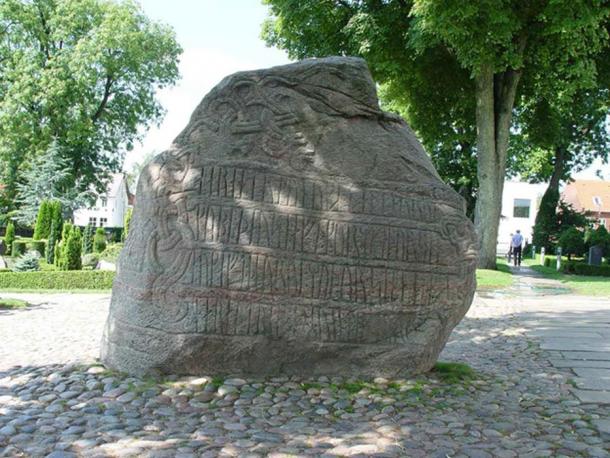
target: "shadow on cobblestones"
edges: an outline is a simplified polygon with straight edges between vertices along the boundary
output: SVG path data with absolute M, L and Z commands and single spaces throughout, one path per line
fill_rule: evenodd
M 447 456 L 608 456 L 609 444 L 600 437 L 590 423 L 608 412 L 603 406 L 580 403 L 570 392 L 569 374 L 553 368 L 535 340 L 526 337 L 526 329 L 533 321 L 543 326 L 548 312 L 498 313 L 498 309 L 480 307 L 457 327 L 441 359 L 467 363 L 480 374 L 475 380 L 454 384 L 443 383 L 433 374 L 402 380 L 363 381 L 321 377 L 317 379 L 277 378 L 261 380 L 179 377 L 160 379 L 138 378 L 105 370 L 87 357 L 87 365 L 35 364 L 0 371 L 0 456 L 45 456 L 54 451 L 63 451 L 63 457 L 78 456 L 114 457 L 217 456 Z M 567 320 L 584 319 L 584 315 L 576 311 L 561 315 Z

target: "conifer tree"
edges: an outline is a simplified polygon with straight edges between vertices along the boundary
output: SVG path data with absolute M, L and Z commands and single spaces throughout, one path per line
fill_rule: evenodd
M 6 251 L 7 255 L 11 255 L 12 247 L 13 242 L 15 238 L 15 232 L 14 223 L 10 220 L 7 225 L 6 230 L 4 241 L 6 246 Z
M 93 243 L 95 251 L 95 252 L 100 253 L 104 251 L 106 247 L 106 238 L 104 229 L 100 227 L 101 228 L 97 228 L 95 234 Z
M 51 228 L 46 248 L 46 260 L 48 264 L 54 264 L 55 254 L 55 245 L 58 243 L 57 236 L 56 222 L 53 219 L 51 222 Z
M 48 238 L 50 229 L 51 213 L 50 201 L 43 200 L 40 205 L 37 216 L 33 238 L 35 240 L 45 239 Z
M 83 232 L 83 252 L 84 254 L 88 254 L 93 252 L 93 238 L 94 232 L 93 233 L 93 228 L 90 224 L 85 227 L 85 228 Z
M 62 249 L 62 258 L 60 268 L 63 270 L 80 270 L 82 267 L 81 261 L 82 249 L 81 233 L 78 227 L 72 227 Z

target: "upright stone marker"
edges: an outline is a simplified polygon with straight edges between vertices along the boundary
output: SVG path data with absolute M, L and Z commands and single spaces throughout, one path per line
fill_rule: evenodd
M 590 247 L 588 255 L 588 264 L 591 265 L 597 266 L 601 266 L 603 258 L 603 249 L 600 245 L 597 245 Z
M 431 368 L 453 329 L 470 307 L 475 287 L 476 239 L 472 224 L 465 215 L 463 200 L 441 181 L 422 147 L 404 121 L 379 109 L 374 83 L 363 60 L 354 58 L 326 58 L 228 76 L 203 99 L 186 127 L 168 151 L 156 157 L 139 178 L 136 206 L 127 240 L 120 258 L 103 342 L 102 359 L 110 367 L 131 373 L 320 374 L 383 376 L 421 372 Z

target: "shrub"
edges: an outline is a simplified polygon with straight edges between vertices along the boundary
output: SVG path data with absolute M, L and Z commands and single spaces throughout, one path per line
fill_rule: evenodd
M 7 225 L 6 230 L 4 241 L 6 246 L 7 251 L 6 254 L 8 255 L 12 255 L 12 245 L 15 239 L 15 232 L 14 223 L 10 220 Z
M 51 202 L 51 230 L 55 235 L 55 243 L 60 242 L 63 225 L 62 205 L 60 201 L 55 200 Z M 51 234 L 49 234 L 50 239 Z
M 597 246 L 601 247 L 604 256 L 610 255 L 610 235 L 604 226 L 600 225 L 597 229 L 588 231 L 586 237 L 587 247 Z
M 116 263 L 119 255 L 123 247 L 122 243 L 118 244 L 112 244 L 108 245 L 106 249 L 100 254 L 100 259 L 110 262 Z
M 589 265 L 583 262 L 569 262 L 562 265 L 562 272 L 569 274 L 573 274 L 587 276 L 597 276 L 610 277 L 610 266 L 603 265 L 601 266 Z
M 62 249 L 62 258 L 60 268 L 62 270 L 80 270 L 82 267 L 81 261 L 82 245 L 80 230 L 76 227 L 71 230 L 66 242 Z
M 25 254 L 26 250 L 26 242 L 22 240 L 17 240 L 13 241 L 12 246 L 11 255 L 15 257 Z
M 13 271 L 18 272 L 36 271 L 40 270 L 39 257 L 36 252 L 29 251 L 20 257 L 15 263 L 13 267 Z
M 36 241 L 27 242 L 26 245 L 26 249 L 29 251 L 35 251 L 39 253 L 42 258 L 45 254 L 46 250 L 46 245 L 45 241 L 40 240 L 36 240 Z
M 40 204 L 37 217 L 33 236 L 34 240 L 46 239 L 49 235 L 53 208 L 52 210 L 51 202 L 47 200 L 43 200 Z
M 578 256 L 583 254 L 585 250 L 584 234 L 576 228 L 572 227 L 565 230 L 561 235 L 558 241 L 559 246 L 562 248 L 562 253 L 568 256 L 568 261 L 573 254 Z
M 95 235 L 93 241 L 94 248 L 95 252 L 100 253 L 104 251 L 106 247 L 107 243 L 106 242 L 106 237 L 103 227 L 102 229 L 101 227 L 96 229 Z
M 59 266 L 61 262 L 62 251 L 62 247 L 61 242 L 57 242 L 54 246 L 54 256 L 53 254 L 54 260 L 54 264 L 59 267 Z
M 56 221 L 52 220 L 51 224 L 51 228 L 46 248 L 46 260 L 48 264 L 54 264 L 55 254 L 55 248 L 58 241 L 58 232 L 56 228 Z
M 95 268 L 97 265 L 99 261 L 99 254 L 89 253 L 85 254 L 82 258 L 82 266 L 84 267 Z
M 93 226 L 89 225 L 87 225 L 84 230 L 83 233 L 83 253 L 85 254 L 92 253 L 93 251 Z
M 553 258 L 547 257 L 546 257 L 544 261 L 544 266 L 547 267 L 551 267 L 551 264 L 553 260 L 551 259 Z
M 114 271 L 95 271 L 49 271 L 27 272 L 4 272 L 0 273 L 0 288 L 7 289 L 46 289 L 61 290 L 80 289 L 103 290 L 110 289 L 115 275 Z

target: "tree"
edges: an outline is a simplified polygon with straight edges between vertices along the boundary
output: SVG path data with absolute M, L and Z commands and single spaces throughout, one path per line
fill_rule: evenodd
M 20 222 L 27 225 L 33 224 L 36 217 L 37 211 L 45 200 L 57 201 L 59 206 L 59 218 L 61 219 L 62 208 L 66 209 L 68 213 L 93 201 L 95 197 L 94 193 L 89 189 L 81 190 L 81 179 L 75 182 L 70 179 L 71 174 L 67 159 L 62 158 L 57 142 L 53 142 L 44 154 L 33 161 L 31 168 L 23 172 L 22 177 L 23 182 L 17 185 L 19 196 L 16 202 L 21 206 L 16 213 L 16 219 Z M 52 216 L 58 218 L 56 207 Z
M 579 256 L 583 254 L 585 250 L 585 246 L 584 237 L 583 233 L 574 227 L 570 227 L 563 232 L 559 238 L 558 242 L 562 249 L 562 253 L 567 255 L 569 260 L 571 260 L 571 256 L 574 255 Z
M 105 232 L 103 228 L 100 227 L 96 229 L 96 230 L 93 242 L 95 252 L 100 253 L 104 251 L 106 247 L 106 237 Z
M 39 257 L 37 253 L 29 251 L 22 255 L 15 263 L 12 269 L 13 271 L 18 272 L 35 271 L 40 270 Z
M 46 250 L 45 254 L 47 263 L 51 265 L 54 264 L 55 256 L 55 245 L 59 242 L 58 238 L 59 232 L 56 227 L 56 221 L 53 219 L 51 223 L 51 227 L 49 237 L 47 243 Z
M 175 83 L 178 77 L 177 59 L 181 51 L 171 28 L 148 19 L 136 1 L 86 0 L 3 0 L 0 4 L 0 180 L 6 185 L 4 197 L 10 201 L 15 194 L 22 172 L 31 167 L 31 160 L 45 152 L 53 140 L 57 141 L 62 157 L 70 165 L 68 184 L 79 182 L 79 191 L 87 190 L 93 183 L 101 193 L 109 173 L 120 170 L 124 153 L 145 131 L 147 126 L 160 121 L 163 111 L 156 97 L 157 90 Z
M 587 247 L 597 246 L 601 247 L 604 256 L 610 256 L 610 234 L 605 227 L 600 225 L 597 229 L 593 230 L 587 231 L 585 238 L 585 240 Z
M 12 253 L 12 246 L 13 242 L 15 239 L 15 230 L 14 223 L 10 220 L 7 224 L 5 235 L 4 242 L 6 246 L 6 254 L 10 256 Z
M 94 239 L 94 235 L 93 226 L 89 225 L 87 225 L 84 230 L 83 233 L 83 253 L 85 254 L 92 253 L 93 251 Z
M 559 0 L 552 2 L 522 2 L 515 0 L 404 0 L 372 1 L 266 0 L 272 16 L 263 26 L 263 35 L 268 43 L 287 50 L 291 57 L 299 58 L 335 54 L 355 54 L 366 58 L 376 79 L 381 83 L 392 82 L 399 87 L 409 86 L 409 74 L 414 72 L 426 77 L 419 60 L 433 52 L 443 57 L 435 71 L 452 74 L 452 68 L 462 69 L 451 84 L 442 89 L 443 93 L 464 93 L 474 106 L 478 191 L 475 213 L 475 224 L 480 241 L 479 267 L 495 268 L 497 236 L 513 111 L 518 90 L 523 90 L 523 83 L 546 80 L 545 90 L 569 101 L 578 89 L 592 86 L 596 68 L 594 58 L 607 43 L 607 33 L 604 27 L 609 7 L 600 0 Z M 462 74 L 468 75 L 467 84 L 460 84 Z M 437 106 L 439 112 L 450 108 Z
M 81 270 L 82 266 L 81 262 L 82 246 L 81 234 L 78 227 L 72 227 L 69 234 L 63 244 L 60 264 L 59 266 L 61 270 Z
M 69 221 L 64 221 L 62 228 L 61 235 L 59 243 L 56 243 L 54 256 L 55 260 L 55 265 L 63 270 L 62 266 L 64 262 L 64 253 L 66 244 L 69 237 L 72 231 L 73 227 L 72 223 Z
M 59 200 L 52 200 L 51 203 L 51 233 L 54 233 L 55 239 L 57 243 L 60 239 L 62 230 L 63 223 L 63 219 L 62 204 Z
M 34 240 L 47 239 L 50 231 L 51 217 L 52 208 L 50 206 L 50 202 L 46 200 L 43 200 L 40 205 L 35 226 L 33 237 Z

